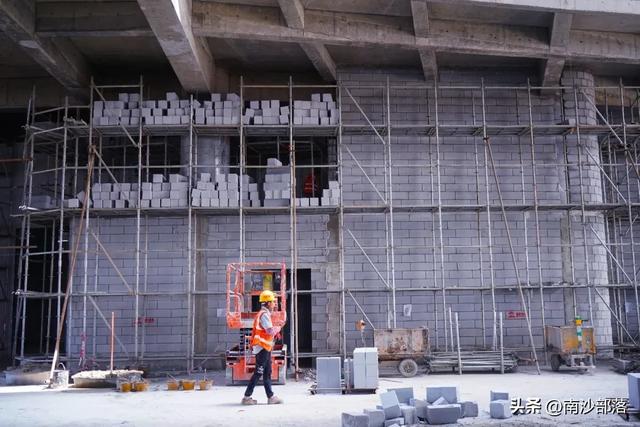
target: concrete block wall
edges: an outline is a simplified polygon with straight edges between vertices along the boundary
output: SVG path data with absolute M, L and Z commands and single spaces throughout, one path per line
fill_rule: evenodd
M 460 288 L 487 286 L 509 287 L 495 291 L 496 311 L 521 310 L 516 276 L 507 235 L 507 224 L 511 233 L 520 282 L 537 286 L 540 278 L 545 285 L 573 280 L 587 284 L 587 268 L 579 264 L 588 258 L 589 283 L 607 283 L 607 257 L 590 228 L 604 238 L 604 220 L 601 214 L 586 217 L 587 235 L 585 253 L 582 217 L 554 211 L 540 211 L 539 218 L 541 268 L 539 272 L 534 212 L 508 212 L 506 224 L 500 212 L 480 211 L 476 213 L 444 212 L 441 219 L 436 212 L 394 213 L 395 248 L 396 318 L 397 327 L 428 326 L 432 331 L 432 344 L 444 345 L 442 293 L 408 289 L 447 287 L 446 304 L 460 314 L 462 344 L 468 348 L 491 344 L 493 324 L 491 293 L 483 292 L 485 328 L 483 332 L 479 292 Z M 393 197 L 395 205 L 437 205 L 437 149 L 440 154 L 440 199 L 443 205 L 485 204 L 499 202 L 491 168 L 485 177 L 486 149 L 480 137 L 442 137 L 437 145 L 434 137 L 392 135 Z M 387 267 L 385 214 L 346 216 L 345 226 L 365 249 L 377 269 L 377 273 L 349 234 L 345 233 L 345 281 L 348 288 L 378 290 L 353 294 L 376 327 L 386 327 L 390 316 L 384 282 L 390 274 Z M 204 352 L 220 353 L 237 341 L 237 333 L 228 333 L 224 316 L 225 266 L 239 259 L 239 224 L 237 215 L 198 217 L 204 224 L 197 247 L 206 249 L 202 287 L 216 294 L 206 297 Z M 311 268 L 312 289 L 339 289 L 337 245 L 337 217 L 330 215 L 298 216 L 299 268 Z M 159 291 L 186 287 L 186 218 L 150 218 L 150 247 L 167 245 L 173 252 L 165 258 L 150 251 L 149 264 L 157 276 L 146 285 Z M 490 141 L 505 204 L 533 203 L 533 173 L 530 138 L 494 137 Z M 558 168 L 566 149 L 571 156 L 577 153 L 577 141 L 537 136 L 534 145 L 539 203 L 554 204 L 575 201 L 575 171 Z M 246 216 L 246 261 L 286 261 L 290 267 L 290 225 L 288 216 Z M 186 348 L 185 336 L 177 332 L 187 329 L 186 300 L 165 296 L 145 299 L 145 315 L 157 319 L 156 326 L 146 324 L 145 350 L 165 352 L 164 344 Z M 392 85 L 404 86 L 393 91 L 391 103 L 393 123 L 434 122 L 433 92 L 416 90 L 410 85 L 423 82 L 421 75 L 403 71 L 391 72 Z M 339 299 L 333 294 L 313 294 L 312 350 L 320 352 L 338 349 Z M 345 70 L 339 75 L 373 122 L 384 122 L 384 92 L 364 85 L 385 82 L 389 71 Z M 480 92 L 453 88 L 440 94 L 439 123 L 481 123 Z M 491 124 L 528 123 L 527 92 L 503 91 L 487 92 L 487 121 Z M 376 136 L 344 136 L 343 145 L 349 148 L 384 196 L 384 146 Z M 343 151 L 343 199 L 347 206 L 383 204 L 379 197 L 347 150 Z M 483 76 L 486 84 L 526 84 L 527 76 L 516 71 L 444 71 L 441 77 L 441 84 L 477 85 Z M 608 312 L 598 297 L 578 288 L 576 312 L 593 321 L 598 329 L 598 343 L 611 343 L 611 325 Z M 133 219 L 101 219 L 100 238 L 113 249 L 131 248 Z M 572 299 L 560 288 L 544 290 L 546 323 L 562 325 L 573 315 Z M 538 96 L 532 96 L 535 122 L 559 123 L 572 102 L 559 96 Z M 524 320 L 505 320 L 505 346 L 526 348 L 529 344 Z M 360 335 L 351 325 L 363 316 L 348 295 L 345 302 L 348 350 L 360 344 Z M 99 304 L 104 313 L 119 309 L 119 317 L 133 323 L 132 308 L 126 297 L 99 297 Z M 542 313 L 538 289 L 528 295 L 535 344 L 542 345 Z M 123 286 L 103 257 L 98 261 L 99 287 L 122 290 Z M 79 349 L 78 319 L 82 318 L 82 299 L 74 296 L 69 343 L 73 354 Z M 353 102 L 346 95 L 342 101 L 344 124 L 367 124 Z M 115 260 L 131 283 L 131 254 Z M 595 168 L 586 165 L 583 175 L 592 187 L 601 182 Z M 562 246 L 572 243 L 573 270 Z M 162 332 L 151 338 L 153 327 L 166 327 L 167 341 Z M 121 331 L 127 346 L 131 341 L 131 327 Z M 570 242 L 561 227 L 569 222 L 572 229 Z M 589 202 L 597 202 L 598 186 L 588 194 Z M 99 339 L 103 342 L 104 334 L 98 317 Z M 585 106 L 581 117 L 592 120 Z M 411 315 L 404 315 L 406 306 L 411 304 Z M 95 268 L 95 261 L 89 261 L 90 271 Z M 76 284 L 82 281 L 76 269 Z M 440 243 L 444 246 L 441 264 Z M 480 179 L 476 179 L 476 159 Z M 491 245 L 488 249 L 490 223 Z

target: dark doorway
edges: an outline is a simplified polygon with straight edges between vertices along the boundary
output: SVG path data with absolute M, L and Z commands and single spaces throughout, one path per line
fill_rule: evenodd
M 25 334 L 24 350 L 25 354 L 51 354 L 55 346 L 57 327 L 57 298 L 27 298 L 26 303 Z M 58 285 L 57 280 L 58 270 L 57 254 L 46 253 L 41 255 L 30 255 L 27 290 L 32 292 L 56 294 Z M 57 249 L 58 229 L 49 226 L 39 227 L 31 227 L 29 246 L 32 253 L 41 253 Z M 65 268 L 68 261 L 67 249 L 68 245 L 65 237 L 63 244 L 61 291 L 64 295 L 67 283 L 67 272 Z M 13 324 L 12 330 L 18 333 L 16 355 L 20 355 L 21 345 L 20 339 L 22 324 L 20 315 L 17 329 Z M 14 298 L 14 313 L 22 313 L 21 302 L 20 298 Z M 65 349 L 65 334 L 62 334 L 60 349 Z M 17 289 L 19 282 L 17 277 L 14 283 Z M 16 322 L 15 314 L 11 322 Z
M 311 294 L 298 294 L 298 302 L 297 306 L 298 320 L 297 324 L 298 346 L 299 353 L 312 353 L 312 307 Z M 299 291 L 311 290 L 311 269 L 297 269 L 297 287 Z M 290 321 L 292 320 L 291 309 L 291 295 L 289 292 L 287 302 L 287 315 L 288 321 L 283 330 L 283 340 L 289 350 L 289 354 L 291 354 L 290 329 Z M 311 367 L 310 358 L 300 358 L 300 367 Z M 290 278 L 291 278 L 290 270 L 287 270 L 287 289 L 290 290 L 291 286 Z

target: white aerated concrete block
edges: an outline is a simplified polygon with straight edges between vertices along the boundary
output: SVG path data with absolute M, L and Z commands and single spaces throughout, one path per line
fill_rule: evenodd
M 490 402 L 490 414 L 491 418 L 500 419 L 506 419 L 511 417 L 512 415 L 510 408 L 510 400 L 495 400 Z
M 443 397 L 449 404 L 458 403 L 458 390 L 456 386 L 434 386 L 426 388 L 426 399 L 429 404 L 435 402 L 438 398 Z
M 381 405 L 386 417 L 387 420 L 400 417 L 402 416 L 400 405 L 395 392 L 385 392 L 380 394 Z M 354 358 L 354 371 L 355 369 L 355 363 L 356 363 Z
M 491 390 L 490 393 L 490 401 L 501 400 L 510 400 L 508 392 L 498 391 Z
M 447 424 L 456 423 L 461 415 L 461 406 L 458 404 L 448 404 L 446 405 L 431 405 L 427 406 L 426 411 L 426 419 L 429 424 Z

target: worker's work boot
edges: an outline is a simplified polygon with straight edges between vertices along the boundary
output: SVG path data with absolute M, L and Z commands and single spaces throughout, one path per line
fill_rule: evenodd
M 258 402 L 254 399 L 246 396 L 242 398 L 241 404 L 244 405 L 256 405 L 257 403 Z
M 274 395 L 272 397 L 268 398 L 268 404 L 282 404 L 283 402 L 283 400 L 278 397 Z

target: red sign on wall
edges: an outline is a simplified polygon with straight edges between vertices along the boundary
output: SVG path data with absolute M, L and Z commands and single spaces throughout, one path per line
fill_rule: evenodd
M 506 319 L 524 319 L 526 318 L 525 313 L 524 311 L 519 311 L 511 310 L 506 312 Z
M 145 324 L 147 325 L 156 323 L 155 322 L 155 318 L 151 317 L 139 317 L 136 322 L 134 319 L 134 324 L 138 323 L 136 324 L 140 325 Z

